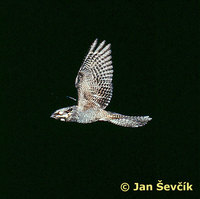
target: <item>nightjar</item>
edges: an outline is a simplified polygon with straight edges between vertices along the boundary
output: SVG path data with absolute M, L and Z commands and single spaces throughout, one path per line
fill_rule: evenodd
M 151 118 L 148 116 L 128 116 L 104 110 L 106 109 L 111 100 L 113 90 L 112 81 L 113 73 L 113 69 L 111 57 L 111 44 L 105 45 L 105 40 L 98 45 L 97 44 L 97 38 L 92 44 L 87 55 L 84 60 L 82 65 L 79 70 L 75 82 L 75 86 L 78 91 L 78 105 L 68 107 L 57 110 L 51 115 L 51 118 L 67 122 L 90 123 L 98 121 L 105 121 L 110 122 L 117 125 L 125 127 L 139 127 L 144 125 L 153 118 Z

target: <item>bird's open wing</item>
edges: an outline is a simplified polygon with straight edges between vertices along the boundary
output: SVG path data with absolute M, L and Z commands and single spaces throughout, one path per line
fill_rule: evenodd
M 99 108 L 105 109 L 108 105 L 111 99 L 112 95 L 113 88 L 112 85 L 113 69 L 111 57 L 111 53 L 110 44 L 106 45 L 105 46 L 105 41 L 101 42 L 96 49 L 97 42 L 97 38 L 91 46 L 89 51 L 82 65 L 79 70 L 78 74 L 76 78 L 75 85 L 78 91 L 78 106 L 84 109 L 90 108 L 96 106 L 101 107 Z

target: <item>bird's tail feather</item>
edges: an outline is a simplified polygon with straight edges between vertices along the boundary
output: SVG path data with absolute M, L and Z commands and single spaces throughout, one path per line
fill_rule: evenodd
M 149 121 L 153 119 L 148 116 L 127 116 L 120 114 L 116 113 L 108 112 L 109 114 L 108 118 L 110 118 L 106 121 L 113 123 L 113 124 L 125 127 L 140 127 L 146 125 L 148 122 Z

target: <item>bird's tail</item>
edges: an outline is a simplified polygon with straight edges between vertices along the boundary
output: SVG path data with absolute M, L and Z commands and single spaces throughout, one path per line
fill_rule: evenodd
M 140 127 L 146 125 L 148 122 L 149 121 L 153 119 L 148 116 L 126 116 L 121 114 L 109 112 L 107 113 L 109 114 L 107 118 L 109 119 L 106 121 L 113 123 L 113 124 L 125 127 Z

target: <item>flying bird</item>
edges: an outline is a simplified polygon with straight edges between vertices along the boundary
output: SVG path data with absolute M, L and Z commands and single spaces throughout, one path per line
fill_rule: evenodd
M 79 70 L 75 82 L 75 86 L 78 92 L 78 105 L 68 107 L 57 110 L 50 117 L 65 122 L 91 123 L 98 121 L 106 121 L 120 126 L 127 127 L 139 127 L 143 126 L 152 119 L 148 116 L 128 116 L 104 110 L 108 105 L 110 103 L 113 91 L 112 79 L 113 75 L 113 69 L 111 53 L 111 44 L 105 45 L 105 40 L 98 45 L 97 44 L 97 38 L 92 44 L 90 48 L 88 53 L 85 58 L 82 65 Z

